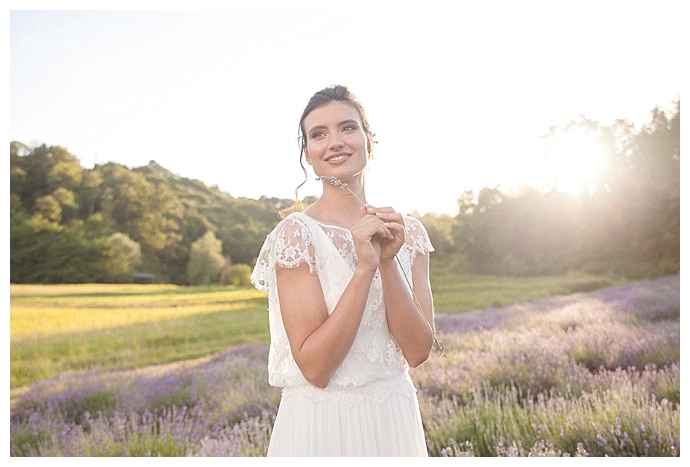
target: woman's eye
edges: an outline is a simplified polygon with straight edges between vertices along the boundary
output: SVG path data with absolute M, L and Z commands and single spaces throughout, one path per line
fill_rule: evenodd
M 353 125 L 346 125 L 348 126 L 343 127 L 343 131 L 352 131 L 356 130 L 356 127 Z
M 311 138 L 315 139 L 321 137 L 325 135 L 325 132 L 321 131 L 318 131 L 311 134 Z

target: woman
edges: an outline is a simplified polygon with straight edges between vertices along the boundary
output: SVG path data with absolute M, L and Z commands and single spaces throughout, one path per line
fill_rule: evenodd
M 271 341 L 268 364 L 270 385 L 284 387 L 268 450 L 270 456 L 427 456 L 426 446 L 416 393 L 407 370 L 427 360 L 433 343 L 433 307 L 428 270 L 428 253 L 433 250 L 422 223 L 388 208 L 378 208 L 365 204 L 364 173 L 371 155 L 373 139 L 363 107 L 344 86 L 332 86 L 314 94 L 300 120 L 300 164 L 303 156 L 323 184 L 323 195 L 303 212 L 296 212 L 283 219 L 267 237 L 251 277 L 256 288 L 268 292 Z

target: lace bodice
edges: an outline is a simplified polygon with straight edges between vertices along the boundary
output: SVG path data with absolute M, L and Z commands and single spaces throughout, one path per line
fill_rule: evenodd
M 293 213 L 278 224 L 268 236 L 261 250 L 251 277 L 252 282 L 257 289 L 268 292 L 269 320 L 271 338 L 268 366 L 270 384 L 283 387 L 309 384 L 303 377 L 292 356 L 280 313 L 280 306 L 275 278 L 275 267 L 294 268 L 305 262 L 313 274 L 317 274 L 320 280 L 329 315 L 333 310 L 354 272 L 358 261 L 351 233 L 348 229 L 322 224 L 303 213 Z M 390 335 L 386 320 L 381 279 L 377 272 L 374 278 L 357 336 L 350 351 L 341 365 L 336 371 L 328 386 L 344 387 L 357 386 L 379 379 L 387 379 L 407 372 L 408 366 L 399 348 Z M 405 217 L 406 243 L 397 254 L 405 273 L 411 279 L 411 268 L 417 254 L 427 254 L 433 250 L 426 231 L 420 221 L 411 217 Z

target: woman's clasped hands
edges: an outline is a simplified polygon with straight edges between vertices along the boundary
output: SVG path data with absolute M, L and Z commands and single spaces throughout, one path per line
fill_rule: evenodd
M 389 207 L 376 207 L 365 205 L 361 208 L 364 215 L 351 229 L 358 260 L 358 267 L 365 268 L 373 272 L 379 267 L 382 262 L 393 260 L 405 241 L 405 226 L 403 216 Z

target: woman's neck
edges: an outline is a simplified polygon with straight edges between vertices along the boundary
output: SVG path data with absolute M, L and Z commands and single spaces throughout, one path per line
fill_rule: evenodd
M 324 188 L 322 196 L 312 205 L 305 210 L 305 213 L 317 220 L 324 223 L 343 227 L 347 228 L 351 228 L 363 215 L 361 207 L 366 200 L 363 189 L 355 194 L 346 189 L 326 184 L 324 184 Z

